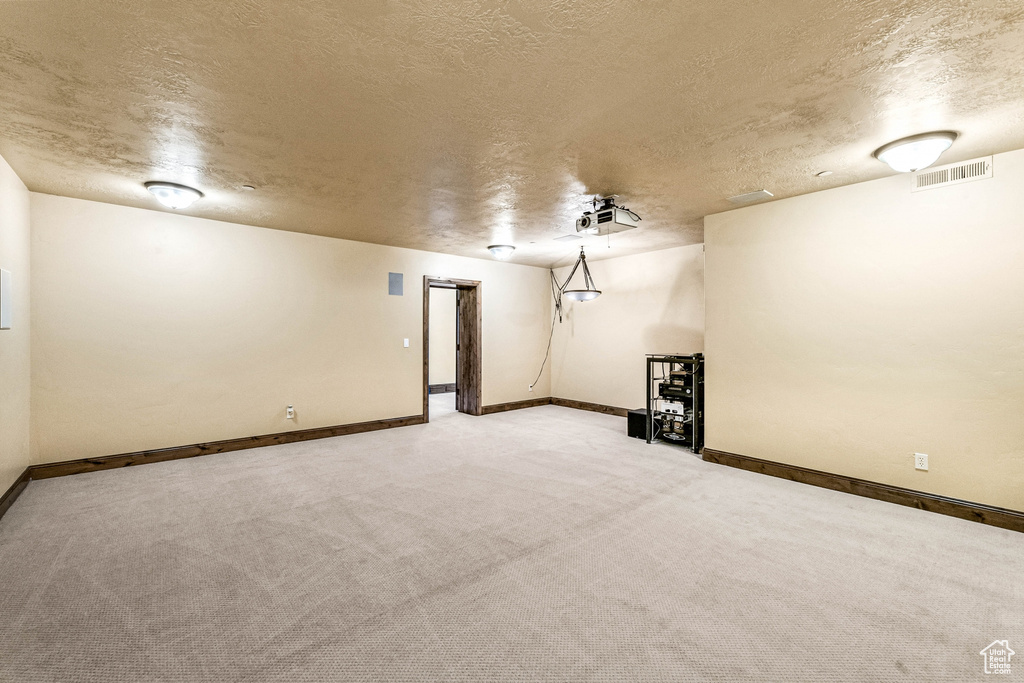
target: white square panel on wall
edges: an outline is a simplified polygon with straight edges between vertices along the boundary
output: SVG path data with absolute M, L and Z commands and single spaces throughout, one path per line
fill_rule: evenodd
M 13 308 L 12 284 L 11 273 L 6 270 L 0 269 L 0 330 L 7 330 L 11 329 L 11 325 Z

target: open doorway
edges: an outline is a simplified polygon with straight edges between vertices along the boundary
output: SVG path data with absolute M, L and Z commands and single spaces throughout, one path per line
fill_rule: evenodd
M 429 341 L 428 352 L 429 368 L 428 372 L 429 414 L 432 419 L 456 412 L 457 313 L 457 289 L 444 287 L 430 287 Z
M 454 384 L 454 411 L 475 415 L 482 415 L 481 347 L 482 312 L 479 281 L 435 278 L 425 276 L 424 281 L 423 326 L 423 413 L 425 421 L 429 421 L 432 391 L 438 396 L 446 395 L 450 384 Z M 447 329 L 453 319 L 442 310 L 449 302 L 454 306 L 454 363 L 449 376 L 445 360 L 449 350 Z M 432 292 L 437 292 L 438 296 L 433 308 L 437 313 L 432 321 Z M 451 376 L 454 382 L 440 381 Z M 432 350 L 431 343 L 442 347 Z M 431 376 L 432 364 L 435 375 Z M 434 329 L 435 321 L 439 329 Z

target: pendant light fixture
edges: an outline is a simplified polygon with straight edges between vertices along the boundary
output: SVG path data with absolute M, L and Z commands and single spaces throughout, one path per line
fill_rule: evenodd
M 204 196 L 202 192 L 193 188 L 175 183 L 156 181 L 145 182 L 145 187 L 152 193 L 161 204 L 175 210 L 188 208 L 192 203 Z
M 584 250 L 581 246 L 580 254 L 577 261 L 564 284 L 560 288 L 561 294 L 574 301 L 591 301 L 601 295 L 601 291 L 597 290 L 587 264 Z M 582 264 L 585 289 L 566 289 L 571 281 L 577 270 Z
M 951 146 L 959 135 L 953 131 L 936 131 L 903 138 L 886 144 L 874 152 L 873 156 L 887 164 L 894 170 L 898 172 L 914 172 L 932 165 L 938 160 L 939 156 Z
M 553 270 L 549 271 L 551 288 L 554 299 L 554 309 L 546 354 L 534 382 L 528 386 L 531 392 L 539 381 L 550 354 L 552 340 L 556 321 L 561 322 L 562 318 L 562 296 L 578 302 L 592 301 L 602 294 L 601 290 L 597 290 L 587 265 L 584 249 L 581 247 L 579 256 L 569 275 L 564 283 L 559 284 Z M 582 264 L 585 289 L 566 289 L 577 271 Z

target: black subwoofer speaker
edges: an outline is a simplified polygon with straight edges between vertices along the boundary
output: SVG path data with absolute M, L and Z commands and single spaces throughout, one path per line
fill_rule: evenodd
M 647 413 L 646 409 L 637 409 L 628 411 L 627 418 L 627 432 L 628 436 L 646 440 L 646 429 Z

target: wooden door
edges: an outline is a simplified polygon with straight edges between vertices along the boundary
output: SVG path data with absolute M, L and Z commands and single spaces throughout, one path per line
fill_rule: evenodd
M 457 329 L 456 408 L 460 412 L 481 416 L 482 401 L 481 372 L 481 298 L 478 286 L 470 287 L 459 286 L 457 293 Z

